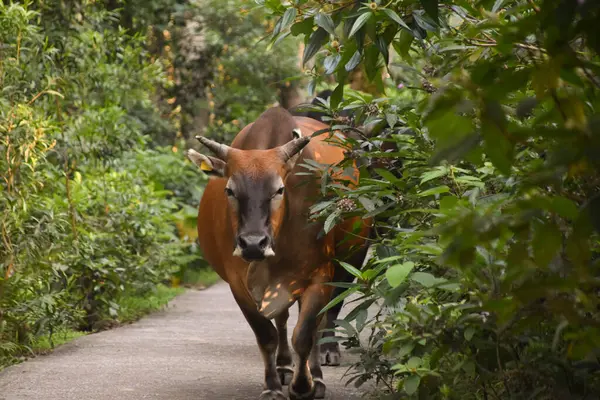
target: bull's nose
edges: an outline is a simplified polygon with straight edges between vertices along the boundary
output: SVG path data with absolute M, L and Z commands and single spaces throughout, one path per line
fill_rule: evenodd
M 269 245 L 270 241 L 268 235 L 259 235 L 254 234 L 250 235 L 240 235 L 237 240 L 239 248 L 241 249 L 242 257 L 247 260 L 263 260 L 266 256 L 265 251 Z

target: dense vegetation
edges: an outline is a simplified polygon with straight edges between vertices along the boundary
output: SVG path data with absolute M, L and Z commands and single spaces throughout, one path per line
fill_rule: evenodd
M 204 264 L 195 243 L 195 211 L 202 192 L 203 179 L 184 157 L 185 140 L 202 131 L 218 131 L 197 118 L 197 114 L 210 114 L 209 95 L 218 99 L 219 110 L 213 113 L 244 123 L 277 99 L 277 87 L 265 84 L 294 74 L 293 52 L 284 63 L 261 66 L 274 58 L 264 50 L 265 58 L 248 62 L 248 53 L 233 54 L 222 49 L 257 40 L 269 23 L 255 10 L 255 18 L 236 25 L 240 30 L 232 35 L 222 23 L 220 12 L 240 22 L 238 1 L 228 2 L 228 9 L 211 0 L 191 3 L 172 0 L 156 1 L 33 1 L 0 3 L 0 242 L 0 368 L 38 349 L 45 349 L 85 331 L 92 331 L 137 318 L 147 310 L 157 308 L 179 291 L 168 286 L 215 279 L 201 270 Z M 232 76 L 242 77 L 249 74 L 241 68 L 252 68 L 262 73 L 253 82 L 232 82 L 219 89 L 214 83 Z M 242 110 L 226 108 L 227 98 L 235 84 L 239 84 L 237 102 L 252 103 Z M 190 48 L 194 40 L 203 45 Z
M 304 60 L 310 78 L 309 89 L 330 85 L 334 93 L 317 108 L 331 116 L 331 129 L 349 133 L 347 161 L 361 164 L 360 187 L 351 190 L 332 181 L 329 174 L 323 173 L 323 200 L 313 207 L 315 218 L 324 218 L 326 230 L 342 215 L 374 216 L 377 222 L 376 255 L 363 270 L 347 269 L 358 278 L 341 297 L 357 292 L 360 296 L 349 316 L 338 323 L 343 343 L 361 355 L 348 380 L 359 386 L 374 378 L 380 398 L 517 399 L 597 399 L 600 392 L 600 267 L 598 259 L 600 220 L 600 113 L 600 25 L 600 2 L 588 0 L 461 0 L 452 2 L 432 0 L 372 1 L 296 1 L 288 3 L 268 0 L 258 2 L 279 18 L 270 35 L 272 42 L 287 36 L 305 39 Z M 361 92 L 350 80 L 362 73 L 368 83 Z M 375 303 L 381 311 L 369 317 L 365 309 Z M 358 332 L 369 330 L 369 341 L 360 342 Z

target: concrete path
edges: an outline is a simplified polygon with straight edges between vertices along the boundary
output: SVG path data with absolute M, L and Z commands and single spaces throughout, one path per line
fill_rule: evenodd
M 226 284 L 221 282 L 205 291 L 189 291 L 173 300 L 167 309 L 153 314 L 133 324 L 79 338 L 46 356 L 40 356 L 0 372 L 0 400 L 111 400 L 148 399 L 183 400 L 256 400 L 262 390 L 263 366 L 253 333 L 234 301 Z M 324 367 L 324 378 L 328 388 L 327 399 L 354 400 L 361 398 L 360 393 L 351 385 L 345 388 L 341 378 L 353 359 L 349 354 L 343 353 L 342 365 L 338 367 Z M 291 333 L 297 317 L 297 307 L 295 304 L 289 322 Z

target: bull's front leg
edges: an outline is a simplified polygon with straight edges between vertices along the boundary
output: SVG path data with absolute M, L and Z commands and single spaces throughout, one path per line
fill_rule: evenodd
M 332 287 L 321 283 L 309 286 L 302 295 L 300 299 L 300 312 L 297 323 L 292 336 L 292 344 L 297 356 L 293 377 L 289 389 L 289 395 L 291 400 L 311 400 L 317 398 L 325 398 L 325 386 L 319 359 L 318 330 L 324 315 L 319 315 L 320 310 L 329 302 Z
M 282 391 L 282 384 L 277 370 L 276 357 L 276 353 L 278 345 L 278 334 L 276 329 L 270 320 L 260 315 L 257 311 L 250 308 L 242 301 L 241 301 L 234 295 L 239 306 L 252 329 L 256 337 L 257 343 L 264 361 L 265 372 L 264 391 L 259 395 L 259 400 L 288 400 Z
M 287 308 L 275 318 L 278 336 L 278 344 L 276 360 L 277 369 L 282 385 L 288 385 L 291 381 L 293 374 L 292 361 L 292 357 L 288 342 L 287 329 L 287 323 L 289 316 L 289 310 Z

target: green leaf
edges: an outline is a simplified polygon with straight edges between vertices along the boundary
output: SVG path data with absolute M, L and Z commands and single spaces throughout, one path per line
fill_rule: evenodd
M 516 116 L 521 119 L 523 119 L 529 116 L 533 110 L 538 104 L 538 100 L 534 97 L 529 97 L 524 99 L 519 102 L 516 108 Z
M 438 5 L 438 1 L 436 0 L 420 0 L 420 2 L 427 14 L 432 18 L 435 23 L 438 23 L 438 12 L 439 14 Z
M 505 175 L 510 176 L 512 164 L 512 144 L 502 135 L 484 135 L 484 150 L 491 161 L 498 170 Z
M 359 201 L 367 211 L 371 211 L 375 210 L 376 207 L 372 200 L 363 196 L 360 196 L 358 199 Z
M 340 210 L 336 210 L 330 214 L 325 221 L 324 224 L 323 228 L 326 234 L 333 229 L 341 212 Z
M 544 267 L 547 266 L 558 253 L 562 246 L 562 234 L 557 225 L 547 220 L 545 224 L 539 221 L 535 221 L 533 225 L 534 231 L 532 241 L 532 247 L 534 258 L 537 264 Z
M 357 313 L 356 318 L 356 331 L 361 332 L 364 328 L 366 324 L 368 316 L 368 312 L 366 309 L 362 309 Z
M 326 201 L 314 204 L 310 209 L 310 212 L 313 213 L 318 213 L 318 212 L 323 210 L 333 204 L 335 202 L 332 200 L 328 200 L 330 201 Z
M 297 36 L 301 34 L 309 34 L 313 32 L 313 28 L 314 18 L 311 17 L 303 20 L 292 25 L 290 29 L 291 33 L 293 36 Z
M 433 195 L 439 194 L 446 193 L 450 191 L 450 189 L 447 185 L 443 185 L 441 186 L 435 187 L 424 191 L 419 193 L 418 194 L 419 197 L 423 197 Z
M 350 321 L 354 320 L 355 319 L 364 311 L 366 312 L 369 307 L 377 300 L 373 298 L 370 298 L 360 303 L 344 317 L 345 320 Z
M 366 12 L 362 14 L 355 20 L 355 21 L 348 35 L 348 37 L 350 37 L 354 36 L 357 31 L 361 29 L 366 22 L 370 19 L 373 14 L 370 12 Z
M 378 168 L 374 168 L 375 172 L 381 176 L 382 178 L 391 183 L 395 183 L 400 181 L 395 175 L 388 171 L 384 169 Z
M 411 275 L 411 280 L 415 281 L 425 287 L 433 287 L 434 285 L 446 282 L 446 280 L 442 278 L 437 278 L 431 274 L 426 272 L 416 272 Z
M 492 8 L 492 12 L 496 13 L 502 6 L 505 1 L 506 0 L 496 0 Z
M 297 15 L 297 10 L 294 8 L 287 8 L 285 12 L 281 19 L 281 30 L 286 29 L 295 19 Z
M 341 302 L 347 297 L 356 292 L 359 290 L 359 286 L 355 286 L 343 292 L 335 298 L 330 301 L 319 313 L 320 314 L 321 314 L 327 311 Z
M 336 343 L 347 339 L 346 337 L 334 336 L 328 336 L 326 337 L 321 337 L 318 342 L 318 344 L 332 343 Z
M 384 59 L 385 65 L 389 64 L 389 49 L 388 51 L 389 44 L 385 39 L 382 35 L 376 37 L 376 44 L 377 48 L 382 55 Z
M 333 54 L 329 56 L 326 57 L 324 61 L 325 74 L 331 74 L 334 72 L 338 65 L 342 57 L 339 53 L 337 54 Z
M 448 98 L 440 99 L 434 106 L 431 117 L 427 118 L 426 125 L 431 136 L 438 140 L 436 147 L 438 151 L 455 145 L 465 137 L 469 135 L 474 131 L 473 120 L 458 114 L 452 109 L 458 99 L 453 96 L 449 96 Z
M 398 121 L 398 116 L 394 113 L 386 113 L 385 115 L 386 121 L 390 127 L 391 128 L 393 128 L 396 124 Z
M 420 384 L 420 380 L 421 380 L 420 376 L 416 375 L 412 375 L 404 379 L 404 389 L 407 394 L 410 395 L 414 394 L 417 391 Z
M 315 24 L 324 29 L 329 33 L 332 35 L 335 35 L 335 26 L 333 20 L 329 14 L 325 14 L 320 12 L 315 16 Z
M 316 88 L 317 81 L 316 79 L 312 79 L 309 83 L 307 89 L 308 95 L 312 97 L 313 96 Z
M 433 32 L 437 32 L 438 28 L 437 26 L 437 22 L 433 20 L 430 16 L 424 13 L 413 12 L 413 17 L 417 25 L 423 30 Z M 416 30 L 412 30 L 413 34 L 418 38 L 425 39 L 426 35 L 421 36 L 421 32 L 416 32 Z
M 416 357 L 411 357 L 407 362 L 407 367 L 411 369 L 415 369 L 419 367 L 422 363 L 422 361 L 420 357 L 418 357 L 414 356 Z
M 486 100 L 483 112 L 483 118 L 494 125 L 498 129 L 499 133 L 503 133 L 506 131 L 507 121 L 505 114 L 499 102 L 496 101 Z
M 439 203 L 440 207 L 440 210 L 447 211 L 453 209 L 459 203 L 459 199 L 457 197 L 450 195 L 446 196 L 445 195 L 442 199 L 441 198 Z
M 351 325 L 349 321 L 341 319 L 337 319 L 332 321 L 335 325 L 342 328 L 348 336 L 356 336 L 359 334 L 358 333 L 355 328 Z
M 321 48 L 327 37 L 327 32 L 323 28 L 319 28 L 312 33 L 304 50 L 303 57 L 303 65 L 305 65 L 319 50 Z
M 507 138 L 506 134 L 507 124 L 507 120 L 503 110 L 498 102 L 493 100 L 486 100 L 482 114 L 482 124 L 481 128 L 485 143 L 484 149 L 486 153 L 490 158 L 493 164 L 505 175 L 509 175 L 511 170 L 513 155 L 513 145 Z
M 64 95 L 54 90 L 53 90 L 48 89 L 44 91 L 44 93 L 49 94 L 60 97 L 60 98 L 64 99 Z
M 405 281 L 411 271 L 414 267 L 414 262 L 406 262 L 404 263 L 391 266 L 386 272 L 386 277 L 391 287 L 395 288 Z
M 469 326 L 464 332 L 464 336 L 467 341 L 470 341 L 473 337 L 476 331 L 475 328 Z
M 352 71 L 360 62 L 362 58 L 362 53 L 358 50 L 356 50 L 356 51 L 347 63 L 346 62 L 345 69 L 347 71 Z
M 409 52 L 411 45 L 414 40 L 414 36 L 410 33 L 408 31 L 402 30 L 399 35 L 399 39 L 392 42 L 392 44 L 397 53 L 401 56 L 403 60 L 409 63 L 412 63 L 412 59 Z
M 368 46 L 365 51 L 364 64 L 365 68 L 364 69 L 367 75 L 368 81 L 372 82 L 377 79 L 381 79 L 381 74 L 378 73 L 379 69 L 379 58 L 380 52 L 377 46 Z
M 430 165 L 434 165 L 439 164 L 443 159 L 449 163 L 453 163 L 457 160 L 459 160 L 480 144 L 481 138 L 479 134 L 474 133 L 466 136 L 454 144 L 441 149 L 434 154 L 429 161 Z
M 411 341 L 402 345 L 400 349 L 398 351 L 398 355 L 399 357 L 403 357 L 411 353 L 415 346 L 414 342 Z
M 343 95 L 344 84 L 341 81 L 336 87 L 332 93 L 330 97 L 330 104 L 331 108 L 337 108 L 341 101 L 342 101 Z
M 553 211 L 554 211 L 562 217 L 574 220 L 576 219 L 579 213 L 577 205 L 571 200 L 561 196 L 557 196 L 551 199 L 551 205 Z
M 444 166 L 439 166 L 441 167 L 438 167 L 434 170 L 423 173 L 420 177 L 421 179 L 420 184 L 422 184 L 428 181 L 441 177 L 448 175 L 450 171 L 449 170 L 448 168 Z
M 395 11 L 391 9 L 386 8 L 382 10 L 380 11 L 382 11 L 391 19 L 397 23 L 401 26 L 409 31 L 411 31 L 410 27 L 401 19 Z
M 339 264 L 348 272 L 352 275 L 359 279 L 362 279 L 363 277 L 361 271 L 356 268 L 353 266 L 347 263 L 342 261 L 338 261 Z

